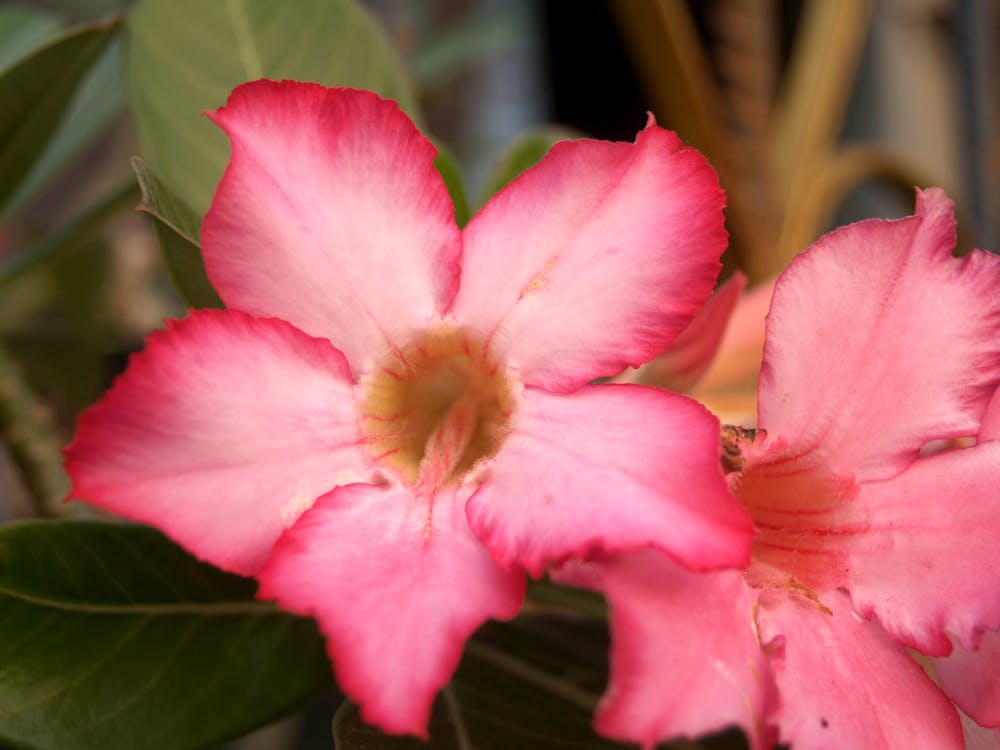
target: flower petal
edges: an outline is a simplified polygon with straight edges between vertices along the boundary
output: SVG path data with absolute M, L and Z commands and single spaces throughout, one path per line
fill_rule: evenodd
M 202 237 L 207 272 L 227 305 L 255 314 L 279 316 L 313 335 L 329 338 L 347 357 L 356 375 L 381 353 L 407 345 L 409 336 L 448 305 L 457 287 L 461 241 L 448 191 L 432 164 L 437 152 L 395 104 L 370 92 L 293 82 L 258 81 L 238 87 L 212 118 L 232 139 L 232 157 L 204 222 Z
M 983 634 L 976 651 L 966 649 L 959 645 L 947 658 L 936 659 L 934 663 L 942 689 L 962 710 L 983 726 L 1000 727 L 1000 630 L 990 630 Z
M 667 351 L 642 367 L 630 378 L 630 382 L 653 385 L 675 391 L 687 391 L 701 378 L 715 358 L 734 309 L 747 281 L 745 275 L 738 272 L 717 288 L 707 302 L 695 315 L 691 322 L 674 340 Z
M 928 440 L 976 435 L 987 402 L 1000 381 L 1000 257 L 978 251 L 960 259 L 950 256 L 956 240 L 951 201 L 938 189 L 917 192 L 916 216 L 894 221 L 864 221 L 830 233 L 793 261 L 776 285 L 768 326 L 759 394 L 760 423 L 774 439 L 784 435 L 800 453 L 812 452 L 835 472 L 853 472 L 858 479 L 883 478 L 902 471 Z
M 696 574 L 686 571 L 662 555 L 648 550 L 581 565 L 569 564 L 553 573 L 556 580 L 602 591 L 609 601 L 612 642 L 610 682 L 595 719 L 596 729 L 606 736 L 651 747 L 660 741 L 682 736 L 692 738 L 736 725 L 744 730 L 753 749 L 771 747 L 775 738 L 764 722 L 777 697 L 768 664 L 760 647 L 754 622 L 756 595 L 737 570 Z
M 460 659 L 465 641 L 487 618 L 509 619 L 517 613 L 524 594 L 524 574 L 501 571 L 468 529 L 463 499 L 454 492 L 442 492 L 430 502 L 399 487 L 355 485 L 340 488 L 319 500 L 281 539 L 260 574 L 259 598 L 276 599 L 285 609 L 318 618 L 341 689 L 360 706 L 363 719 L 389 732 L 415 734 L 426 738 L 426 726 L 436 692 L 447 684 Z
M 752 532 L 748 516 L 728 491 L 720 466 L 720 434 L 717 420 L 695 401 L 665 391 L 633 385 L 594 385 L 568 395 L 555 395 L 539 389 L 526 388 L 507 437 L 468 507 L 470 524 L 501 564 L 521 566 L 537 577 L 548 564 L 594 551 L 620 551 L 653 544 L 688 567 L 704 569 L 746 564 Z
M 779 727 L 779 740 L 799 750 L 835 748 L 864 748 L 868 750 L 894 750 L 908 748 L 962 749 L 962 729 L 953 706 L 903 648 L 892 642 L 875 621 L 863 621 L 853 613 L 845 594 L 832 590 L 823 597 L 822 604 L 793 595 L 774 594 L 763 602 L 758 614 L 762 642 L 772 651 L 771 665 L 783 700 L 775 714 Z
M 618 373 L 627 365 L 638 366 L 663 350 L 687 325 L 710 294 L 720 267 L 718 260 L 726 242 L 722 211 L 725 201 L 715 173 L 699 153 L 683 145 L 674 133 L 655 126 L 652 119 L 633 144 L 585 140 L 558 142 L 544 159 L 495 196 L 466 226 L 462 284 L 453 306 L 453 314 L 519 371 L 525 383 L 565 393 L 595 378 Z
M 253 318 L 239 311 L 196 311 L 183 321 L 168 321 L 168 330 L 150 335 L 144 352 L 133 356 L 127 370 L 100 402 L 82 414 L 76 438 L 67 450 L 66 468 L 73 482 L 72 496 L 133 520 L 153 524 L 201 558 L 240 574 L 254 574 L 281 533 L 318 497 L 343 482 L 358 481 L 369 464 L 361 448 L 352 383 L 345 359 L 326 341 L 310 337 L 281 320 Z
M 756 286 L 741 295 L 730 317 L 714 358 L 695 386 L 686 393 L 705 405 L 725 424 L 753 426 L 757 419 L 757 393 L 765 336 L 765 320 L 773 293 L 775 278 Z
M 988 405 L 981 424 L 978 437 L 978 441 L 996 440 L 1000 440 L 1000 388 L 993 395 Z
M 946 655 L 952 649 L 945 630 L 970 648 L 978 632 L 987 627 L 1000 627 L 1000 488 L 1000 442 L 992 441 L 963 449 L 957 449 L 920 459 L 894 479 L 863 484 L 853 507 L 867 532 L 849 537 L 850 592 L 856 609 L 865 616 L 875 613 L 887 631 L 897 640 L 933 656 Z

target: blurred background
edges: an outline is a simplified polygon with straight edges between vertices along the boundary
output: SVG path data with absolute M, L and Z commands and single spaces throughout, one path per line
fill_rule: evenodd
M 751 285 L 772 279 L 800 251 L 831 226 L 865 217 L 895 217 L 913 211 L 913 186 L 942 186 L 957 202 L 960 253 L 974 247 L 997 250 L 1000 236 L 1000 126 L 998 122 L 1000 7 L 990 0 L 573 0 L 439 0 L 419 3 L 372 0 L 361 3 L 386 33 L 402 65 L 419 124 L 454 156 L 472 212 L 500 185 L 542 156 L 557 138 L 586 136 L 631 141 L 650 113 L 708 156 L 727 190 L 730 239 L 723 275 L 742 269 Z M 138 66 L 161 62 L 154 38 L 140 28 L 140 6 L 121 0 L 4 0 L 0 10 L 0 108 L 0 519 L 88 512 L 62 502 L 68 491 L 60 454 L 79 412 L 98 397 L 147 334 L 167 317 L 183 316 L 187 304 L 174 288 L 151 218 L 135 211 L 142 198 L 129 157 L 140 155 L 156 168 L 170 167 L 162 142 L 153 142 L 145 97 L 160 96 L 169 110 L 173 94 L 137 85 Z M 10 73 L 69 29 L 118 15 L 125 21 L 77 63 L 57 72 L 41 94 Z M 241 748 L 328 747 L 332 694 L 308 718 L 297 717 L 232 746 Z M 278 2 L 244 0 L 252 10 L 266 12 Z M 183 195 L 194 215 L 194 235 L 201 213 L 197 199 Z M 183 186 L 166 168 L 160 175 L 174 191 Z M 222 99 L 202 102 L 201 108 L 220 106 Z

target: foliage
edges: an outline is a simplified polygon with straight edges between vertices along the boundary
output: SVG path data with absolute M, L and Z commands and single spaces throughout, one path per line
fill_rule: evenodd
M 47 749 L 127 750 L 140 745 L 162 748 L 194 748 L 239 735 L 287 710 L 331 683 L 321 639 L 311 621 L 299 619 L 253 599 L 254 583 L 199 563 L 151 528 L 82 521 L 30 521 L 5 525 L 0 532 L 0 607 L 5 632 L 0 648 L 0 734 L 6 741 Z

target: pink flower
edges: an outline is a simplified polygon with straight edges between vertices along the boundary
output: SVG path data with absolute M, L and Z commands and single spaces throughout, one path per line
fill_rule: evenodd
M 319 620 L 340 685 L 361 706 L 364 719 L 392 732 L 423 734 L 435 692 L 449 681 L 466 639 L 486 618 L 512 618 L 523 599 L 524 569 L 538 576 L 549 563 L 590 552 L 651 544 L 697 570 L 746 563 L 751 532 L 745 512 L 731 499 L 718 466 L 718 422 L 695 402 L 651 388 L 586 383 L 653 358 L 684 327 L 709 295 L 725 240 L 722 191 L 705 159 L 651 121 L 632 144 L 585 141 L 558 143 L 542 163 L 503 190 L 460 232 L 445 185 L 432 165 L 436 151 L 394 104 L 367 92 L 288 82 L 259 81 L 241 86 L 212 117 L 232 141 L 232 158 L 203 225 L 203 251 L 208 272 L 229 310 L 199 311 L 155 334 L 102 401 L 84 415 L 66 461 L 77 498 L 160 528 L 204 560 L 260 580 L 260 596 Z
M 939 189 L 918 192 L 915 215 L 896 221 L 866 221 L 833 231 L 796 259 L 777 282 L 768 321 L 759 393 L 759 421 L 767 436 L 730 434 L 730 459 L 744 465 L 730 475 L 732 489 L 753 517 L 758 532 L 746 570 L 692 574 L 655 551 L 608 557 L 602 563 L 566 569 L 564 577 L 603 590 L 610 601 L 613 642 L 611 683 L 597 719 L 600 731 L 646 744 L 675 735 L 696 735 L 736 724 L 744 729 L 756 749 L 778 740 L 795 748 L 962 748 L 962 727 L 951 703 L 905 649 L 940 657 L 952 651 L 950 636 L 964 648 L 974 648 L 983 628 L 1000 626 L 1000 441 L 1000 396 L 986 409 L 1000 381 L 1000 258 L 978 251 L 956 260 L 952 204 Z M 930 454 L 920 450 L 932 441 L 979 437 L 975 446 Z

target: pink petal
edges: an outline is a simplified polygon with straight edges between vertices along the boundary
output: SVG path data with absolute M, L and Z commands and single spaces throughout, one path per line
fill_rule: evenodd
M 866 531 L 865 527 L 850 515 L 849 511 L 860 488 L 849 476 L 832 474 L 819 467 L 802 467 L 783 462 L 780 442 L 772 444 L 773 454 L 766 448 L 757 453 L 763 443 L 758 439 L 747 448 L 747 466 L 742 472 L 729 476 L 730 486 L 751 515 L 758 533 L 752 548 L 752 562 L 747 571 L 748 580 L 757 587 L 782 586 L 790 579 L 815 591 L 821 592 L 846 585 L 848 545 L 853 535 Z
M 994 440 L 1000 440 L 1000 388 L 993 395 L 988 405 L 981 424 L 978 437 L 979 441 Z
M 896 750 L 903 748 L 962 749 L 962 732 L 958 717 L 950 702 L 901 647 L 892 642 L 876 622 L 862 620 L 852 612 L 847 596 L 835 590 L 825 593 L 821 603 L 793 595 L 772 594 L 761 607 L 758 617 L 761 639 L 772 653 L 771 663 L 781 695 L 781 703 L 775 715 L 779 725 L 779 740 L 799 750 L 838 748 L 863 748 L 867 750 Z
M 495 196 L 466 226 L 462 282 L 452 313 L 520 372 L 525 383 L 565 393 L 599 376 L 613 375 L 628 365 L 636 366 L 652 358 L 686 327 L 710 294 L 720 267 L 718 259 L 727 242 L 722 213 L 725 201 L 715 173 L 699 153 L 683 146 L 675 134 L 654 125 L 652 118 L 633 144 L 583 140 L 556 143 L 542 161 Z
M 183 321 L 168 321 L 168 330 L 150 335 L 145 351 L 132 357 L 128 368 L 102 400 L 82 414 L 76 438 L 67 450 L 66 468 L 73 482 L 72 496 L 136 521 L 154 524 L 201 558 L 240 574 L 254 574 L 281 533 L 318 497 L 334 487 L 363 477 L 368 461 L 360 446 L 352 383 L 345 359 L 326 341 L 310 337 L 281 320 L 253 318 L 238 311 L 196 311 Z
M 468 529 L 463 500 L 453 492 L 443 492 L 429 501 L 400 488 L 353 485 L 340 488 L 319 500 L 277 543 L 273 555 L 259 574 L 261 599 L 277 599 L 283 608 L 318 618 L 341 689 L 360 706 L 362 718 L 388 732 L 416 734 L 426 738 L 426 726 L 436 692 L 447 684 L 460 659 L 465 640 L 488 618 L 509 619 L 517 613 L 524 594 L 524 573 L 501 571 Z
M 677 391 L 687 391 L 697 382 L 713 362 L 738 300 L 746 284 L 746 277 L 738 272 L 718 287 L 706 303 L 696 314 L 689 325 L 676 337 L 666 352 L 642 367 L 631 380 Z
M 233 155 L 204 222 L 202 237 L 206 268 L 226 305 L 256 314 L 280 316 L 313 335 L 329 338 L 348 358 L 356 375 L 381 353 L 406 346 L 412 334 L 446 307 L 457 289 L 461 241 L 447 189 L 432 164 L 437 152 L 395 104 L 370 92 L 285 81 L 281 83 L 263 80 L 239 86 L 212 118 L 231 138 Z
M 923 458 L 892 480 L 863 484 L 854 508 L 868 532 L 851 537 L 849 558 L 851 595 L 857 610 L 866 617 L 874 613 L 896 640 L 934 656 L 946 655 L 952 649 L 946 631 L 970 648 L 981 629 L 1000 626 L 1000 598 L 997 573 L 1000 561 L 1000 442 L 992 441 Z
M 983 726 L 1000 727 L 1000 631 L 990 630 L 982 635 L 978 650 L 973 651 L 957 646 L 949 657 L 935 660 L 935 666 L 942 689 L 962 710 Z
M 976 435 L 987 402 L 1000 380 L 1000 257 L 977 251 L 961 259 L 954 258 L 955 230 L 951 201 L 938 189 L 917 192 L 916 216 L 894 221 L 865 221 L 833 231 L 796 259 L 778 281 L 767 325 L 767 338 L 759 394 L 760 423 L 772 437 L 786 436 L 801 453 L 812 451 L 835 472 L 853 472 L 858 479 L 883 478 L 901 471 L 929 440 Z
M 682 736 L 693 738 L 737 725 L 746 733 L 752 749 L 771 747 L 775 737 L 765 722 L 776 696 L 768 664 L 757 638 L 755 626 L 756 593 L 745 584 L 738 570 L 692 574 L 654 551 L 643 551 L 583 565 L 569 565 L 554 574 L 557 580 L 601 590 L 609 601 L 612 642 L 610 683 L 594 721 L 599 733 L 650 748 L 660 741 Z
M 487 544 L 501 565 L 519 565 L 538 577 L 548 564 L 594 551 L 621 551 L 651 544 L 677 558 L 683 565 L 701 569 L 747 564 L 751 530 L 748 517 L 729 492 L 720 468 L 720 438 L 718 421 L 693 400 L 660 390 L 631 385 L 585 386 L 571 395 L 555 395 L 538 389 L 526 388 L 504 443 L 485 475 L 485 482 L 469 503 L 469 520 L 476 534 Z

